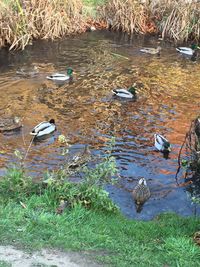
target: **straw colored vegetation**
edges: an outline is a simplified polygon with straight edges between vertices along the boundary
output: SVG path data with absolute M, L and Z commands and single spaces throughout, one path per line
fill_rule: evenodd
M 22 49 L 34 39 L 53 39 L 61 37 L 67 34 L 71 34 L 83 32 L 93 24 L 98 28 L 106 27 L 107 24 L 112 26 L 112 29 L 130 33 L 137 33 L 141 34 L 152 33 L 161 34 L 163 38 L 168 38 L 172 39 L 176 42 L 181 42 L 191 40 L 199 40 L 200 36 L 200 3 L 195 1 L 171 0 L 153 0 L 149 1 L 133 0 L 111 0 L 109 1 L 103 0 L 14 0 L 5 0 L 0 2 L 0 48 L 4 46 L 8 46 L 12 49 L 18 48 Z
M 107 20 L 112 21 L 112 28 L 116 30 L 121 30 L 125 32 L 132 33 L 138 33 L 142 34 L 151 33 L 160 33 L 164 39 L 166 37 L 173 39 L 178 42 L 186 41 L 190 39 L 194 39 L 198 40 L 200 37 L 200 4 L 195 1 L 171 0 L 156 0 L 150 1 L 128 0 L 124 1 L 118 0 L 111 0 L 103 7 L 102 12 L 102 17 Z
M 82 31 L 84 26 L 81 15 L 82 7 L 82 0 L 31 0 L 27 1 L 17 0 L 9 0 L 5 1 L 0 1 L 0 47 L 7 45 L 9 45 L 11 49 L 15 48 L 19 48 L 23 49 L 33 38 L 36 39 L 40 38 L 49 39 L 54 39 L 69 34 L 77 33 Z

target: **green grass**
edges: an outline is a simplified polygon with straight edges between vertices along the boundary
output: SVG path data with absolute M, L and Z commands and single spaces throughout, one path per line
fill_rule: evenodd
M 84 178 L 82 183 L 74 184 L 67 181 L 66 172 L 61 171 L 50 173 L 46 176 L 48 183 L 42 184 L 36 184 L 31 181 L 20 168 L 13 168 L 9 169 L 4 179 L 0 179 L 0 243 L 5 244 L 18 246 L 33 250 L 44 248 L 58 248 L 67 251 L 86 251 L 105 265 L 118 267 L 133 266 L 146 267 L 167 266 L 196 267 L 200 266 L 200 248 L 194 243 L 193 238 L 194 233 L 200 229 L 200 218 L 196 217 L 183 218 L 174 214 L 163 214 L 148 222 L 131 220 L 124 218 L 103 189 L 104 182 L 108 182 L 107 177 L 116 173 L 115 164 L 112 157 L 108 156 L 104 161 L 96 165 L 95 168 L 89 169 L 83 167 Z M 56 211 L 61 199 L 66 200 L 70 205 L 66 208 L 62 214 L 58 215 Z
M 144 222 L 129 220 L 119 214 L 104 213 L 86 209 L 78 205 L 72 209 L 67 210 L 61 215 L 56 215 L 53 208 L 50 212 L 47 204 L 42 196 L 35 195 L 23 200 L 27 208 L 23 208 L 19 203 L 13 200 L 0 206 L 0 242 L 4 244 L 11 244 L 15 240 L 14 244 L 18 246 L 23 246 L 30 249 L 40 249 L 46 247 L 54 247 L 66 250 L 85 250 L 90 251 L 105 263 L 112 264 L 115 266 L 163 266 L 166 264 L 169 266 L 200 266 L 200 248 L 194 244 L 192 237 L 195 231 L 199 230 L 200 220 L 197 218 L 182 218 L 173 214 L 168 214 L 162 215 L 149 222 Z
M 106 3 L 106 0 L 83 0 L 83 4 L 84 6 L 83 10 L 83 14 L 87 17 L 94 19 L 96 19 L 98 15 L 98 14 L 97 10 L 96 10 L 98 6 Z
M 105 0 L 83 0 L 83 3 L 86 5 L 97 6 L 101 4 L 103 4 L 107 1 Z

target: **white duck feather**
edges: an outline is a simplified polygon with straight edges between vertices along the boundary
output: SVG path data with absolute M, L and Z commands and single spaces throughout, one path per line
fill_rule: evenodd
M 158 150 L 162 152 L 170 152 L 171 150 L 171 146 L 168 140 L 163 136 L 159 134 L 154 134 L 155 142 L 155 146 L 157 149 Z
M 39 137 L 50 134 L 51 133 L 55 131 L 56 129 L 55 122 L 52 118 L 49 122 L 45 121 L 42 122 L 35 126 L 31 132 L 30 133 L 30 134 L 36 136 L 34 137 Z

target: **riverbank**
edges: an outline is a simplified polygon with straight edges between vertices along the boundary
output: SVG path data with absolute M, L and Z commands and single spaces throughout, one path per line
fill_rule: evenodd
M 115 169 L 113 160 L 98 164 L 94 170 L 89 169 L 85 172 L 86 176 L 82 183 L 75 184 L 66 180 L 66 173 L 60 171 L 49 174 L 45 183 L 33 183 L 31 177 L 26 176 L 23 169 L 16 167 L 8 169 L 7 173 L 4 178 L 0 180 L 0 242 L 2 246 L 10 246 L 23 249 L 29 252 L 44 249 L 60 249 L 62 253 L 72 251 L 79 251 L 81 255 L 86 255 L 94 263 L 96 262 L 105 266 L 192 266 L 199 266 L 200 254 L 200 250 L 193 240 L 194 233 L 199 230 L 200 219 L 193 217 L 183 218 L 174 214 L 163 214 L 148 222 L 130 220 L 121 215 L 120 211 L 111 201 L 107 193 L 103 189 L 101 183 L 97 182 L 115 173 Z M 0 257 L 2 266 L 10 266 L 8 261 L 5 262 L 5 257 Z
M 84 32 L 94 25 L 97 28 L 109 28 L 114 30 L 126 32 L 129 34 L 137 33 L 138 34 L 154 34 L 158 35 L 164 39 L 168 38 L 177 43 L 186 42 L 192 40 L 197 42 L 200 37 L 200 4 L 195 1 L 170 1 L 166 0 L 158 1 L 138 1 L 128 0 L 130 1 L 112 0 L 107 2 L 103 0 L 81 0 L 65 1 L 55 0 L 51 1 L 47 0 L 37 1 L 33 0 L 25 2 L 20 0 L 16 1 L 12 0 L 10 1 L 1 1 L 0 6 L 0 47 L 8 46 L 11 49 L 23 49 L 35 39 L 49 39 L 54 40 L 67 35 L 71 35 Z

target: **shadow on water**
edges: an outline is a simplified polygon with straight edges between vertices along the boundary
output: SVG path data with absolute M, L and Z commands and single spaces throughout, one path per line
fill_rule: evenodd
M 198 86 L 200 82 L 200 65 L 198 61 L 194 62 L 177 53 L 175 48 L 166 43 L 161 44 L 163 48 L 160 57 L 140 53 L 139 49 L 143 46 L 157 47 L 157 39 L 132 37 L 125 35 L 103 31 L 84 34 L 53 43 L 49 42 L 39 41 L 24 51 L 16 52 L 0 51 L 0 68 L 1 114 L 9 112 L 23 118 L 23 125 L 22 134 L 0 135 L 0 165 L 3 169 L 8 162 L 15 160 L 13 154 L 15 149 L 26 150 L 31 139 L 29 133 L 35 124 L 55 117 L 57 130 L 51 137 L 44 141 L 33 143 L 27 158 L 27 165 L 36 177 L 41 177 L 43 171 L 57 168 L 63 160 L 57 138 L 61 133 L 67 136 L 72 144 L 71 153 L 76 152 L 86 144 L 90 145 L 94 154 L 103 155 L 108 140 L 114 135 L 116 142 L 112 154 L 116 158 L 120 173 L 119 186 L 106 186 L 113 200 L 119 205 L 123 212 L 127 217 L 147 220 L 159 213 L 165 211 L 173 211 L 183 215 L 189 215 L 193 213 L 193 207 L 184 187 L 176 186 L 175 175 L 177 167 L 177 155 L 191 120 L 198 114 L 200 92 Z M 141 213 L 136 213 L 131 193 L 140 177 L 145 177 L 152 193 L 151 198 L 145 203 Z M 155 132 L 165 135 L 170 141 L 172 145 L 172 151 L 167 159 L 160 153 L 155 150 L 153 136 Z M 59 85 L 47 80 L 46 76 L 55 72 L 65 72 L 68 65 L 76 71 L 73 82 Z M 112 96 L 112 88 L 128 88 L 136 82 L 138 84 L 136 101 L 120 99 Z M 33 77 L 19 77 L 15 72 L 21 68 L 29 68 L 38 66 L 39 74 Z

